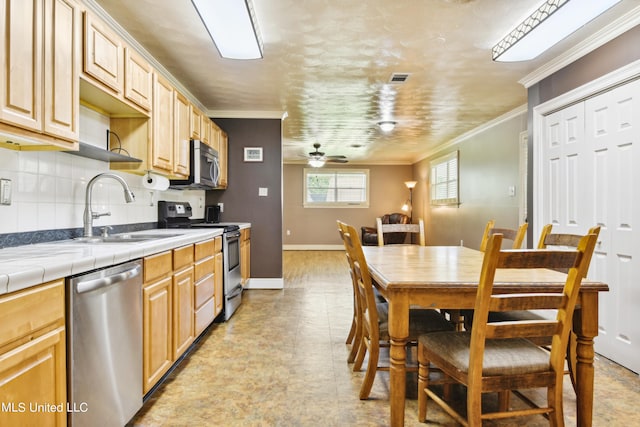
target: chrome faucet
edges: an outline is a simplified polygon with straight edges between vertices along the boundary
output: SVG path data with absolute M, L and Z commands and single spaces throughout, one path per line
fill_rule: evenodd
M 91 209 L 92 190 L 95 183 L 102 178 L 110 178 L 114 179 L 120 183 L 124 190 L 124 195 L 126 203 L 130 203 L 134 201 L 135 197 L 133 193 L 129 188 L 125 180 L 121 177 L 112 173 L 101 173 L 92 178 L 87 185 L 85 197 L 85 206 L 83 218 L 84 224 L 84 228 L 83 237 L 89 237 L 93 236 L 93 226 L 92 224 L 93 220 L 101 216 L 108 216 L 112 214 L 109 212 L 101 213 L 93 212 Z

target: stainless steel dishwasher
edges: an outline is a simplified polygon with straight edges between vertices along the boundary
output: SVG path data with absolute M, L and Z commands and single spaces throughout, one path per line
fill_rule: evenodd
M 67 344 L 68 406 L 69 422 L 71 426 L 124 426 L 143 405 L 142 368 L 142 261 L 134 261 L 67 278 Z

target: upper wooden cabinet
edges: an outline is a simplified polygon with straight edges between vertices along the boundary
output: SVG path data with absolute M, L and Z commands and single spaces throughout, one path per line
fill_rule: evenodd
M 173 171 L 175 175 L 182 176 L 188 176 L 190 171 L 190 102 L 186 97 L 176 90 L 174 90 L 174 130 L 175 134 L 174 139 L 174 166 Z
M 190 129 L 191 138 L 198 140 L 202 140 L 203 133 L 202 132 L 202 119 L 203 115 L 201 111 L 196 107 L 192 103 L 190 106 L 190 118 L 191 122 Z
M 227 134 L 212 121 L 210 121 L 211 127 L 210 141 L 209 145 L 213 147 L 218 153 L 218 157 L 220 169 L 220 173 L 218 189 L 226 189 L 228 184 L 228 157 L 228 139 Z
M 153 69 L 149 63 L 139 54 L 129 47 L 125 47 L 125 75 L 124 94 L 125 98 L 147 111 L 151 111 L 152 105 Z
M 80 35 L 80 16 L 78 6 L 73 0 L 0 0 L 0 59 L 3 65 L 0 69 L 0 132 L 17 136 L 16 141 L 20 141 L 20 136 L 41 140 L 43 144 L 72 149 L 76 146 L 78 138 L 79 101 Z M 1 143 L 12 138 L 2 138 Z M 32 132 L 27 134 L 22 128 Z
M 84 12 L 84 52 L 83 71 L 110 89 L 117 94 L 122 94 L 124 86 L 124 49 L 121 39 L 104 23 L 95 17 L 90 13 Z
M 211 129 L 212 123 L 210 119 L 203 113 L 202 117 L 201 118 L 201 141 L 208 145 L 211 145 Z
M 174 133 L 174 89 L 170 82 L 158 74 L 155 75 L 153 114 L 153 129 L 151 153 L 152 163 L 152 167 L 164 170 L 170 174 L 173 170 L 173 165 L 174 151 L 173 147 Z

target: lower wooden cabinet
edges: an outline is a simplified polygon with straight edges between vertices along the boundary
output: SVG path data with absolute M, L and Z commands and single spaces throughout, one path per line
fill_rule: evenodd
M 194 339 L 194 326 L 193 313 L 194 309 L 193 254 L 193 244 L 144 258 L 143 315 L 143 392 L 146 393 L 150 390 L 192 343 Z
M 65 315 L 64 280 L 59 280 L 21 291 L 0 296 L 0 394 L 3 406 L 0 411 L 0 426 L 67 426 L 66 383 Z
M 241 234 L 240 241 L 240 263 L 241 279 L 243 286 L 249 281 L 250 277 L 250 260 L 251 228 L 245 228 L 240 230 Z

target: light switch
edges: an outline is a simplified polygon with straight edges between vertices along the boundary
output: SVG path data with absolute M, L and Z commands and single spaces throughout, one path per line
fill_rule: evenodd
M 12 188 L 11 181 L 10 179 L 0 179 L 0 204 L 3 205 L 10 205 L 11 203 L 11 192 Z
M 268 196 L 268 188 L 263 187 L 259 187 L 259 194 L 257 195 L 264 197 Z
M 508 187 L 508 193 L 510 197 L 514 197 L 515 195 L 516 189 L 514 185 Z

